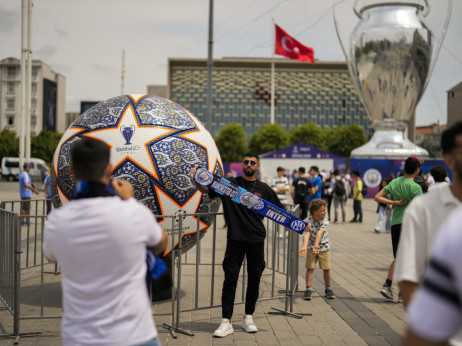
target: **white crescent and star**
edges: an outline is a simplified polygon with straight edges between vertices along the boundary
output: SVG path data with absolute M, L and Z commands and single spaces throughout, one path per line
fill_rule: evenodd
M 294 51 L 287 46 L 287 42 L 288 42 L 292 43 L 293 46 L 293 41 L 289 38 L 290 37 L 285 36 L 281 39 L 281 43 L 284 49 L 288 52 L 290 52 Z
M 286 51 L 289 53 L 296 52 L 294 53 L 299 53 L 299 48 L 296 46 L 291 38 L 287 36 L 284 36 L 281 40 L 281 44 L 285 51 Z M 289 48 L 288 43 L 289 43 L 295 48 L 291 49 Z

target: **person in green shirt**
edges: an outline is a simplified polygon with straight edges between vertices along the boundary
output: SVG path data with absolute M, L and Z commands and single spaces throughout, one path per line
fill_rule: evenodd
M 384 204 L 391 204 L 393 207 L 391 226 L 391 232 L 393 253 L 394 259 L 396 256 L 396 252 L 398 247 L 403 217 L 405 209 L 410 201 L 417 196 L 423 194 L 422 189 L 418 184 L 414 182 L 414 178 L 419 174 L 421 166 L 420 160 L 414 156 L 412 156 L 406 159 L 404 167 L 404 175 L 392 180 L 389 184 L 377 193 L 375 197 L 376 202 Z M 393 300 L 393 293 L 391 289 L 395 261 L 393 260 L 389 267 L 386 281 L 380 291 L 381 294 L 388 299 Z M 388 194 L 392 196 L 392 200 L 385 198 Z M 400 297 L 398 301 L 400 303 Z

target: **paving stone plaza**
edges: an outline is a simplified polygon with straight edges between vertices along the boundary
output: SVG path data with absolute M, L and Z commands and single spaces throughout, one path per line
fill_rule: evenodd
M 392 258 L 390 233 L 375 233 L 374 228 L 377 218 L 377 204 L 370 198 L 363 201 L 364 223 L 330 224 L 328 231 L 332 246 L 332 288 L 336 296 L 332 301 L 324 298 L 324 285 L 321 270 L 316 269 L 313 284 L 315 292 L 311 301 L 302 300 L 303 292 L 296 291 L 293 307 L 293 313 L 310 313 L 300 319 L 289 316 L 272 314 L 273 308 L 285 309 L 285 298 L 259 301 L 253 318 L 260 332 L 253 334 L 245 333 L 240 327 L 244 313 L 244 305 L 236 304 L 233 321 L 235 333 L 222 339 L 212 337 L 212 333 L 218 326 L 221 319 L 220 307 L 181 313 L 180 328 L 195 334 L 188 336 L 178 333 L 176 340 L 168 330 L 162 327 L 163 323 L 171 323 L 172 302 L 168 300 L 153 304 L 154 318 L 162 345 L 351 345 L 399 345 L 406 328 L 404 307 L 396 302 L 398 291 L 394 284 L 395 302 L 388 301 L 379 293 Z M 20 333 L 41 332 L 37 335 L 21 337 L 19 345 L 60 345 L 60 318 L 32 319 L 21 319 Z M 21 286 L 21 316 L 25 317 L 39 310 L 41 298 L 40 289 L 40 270 L 29 270 L 22 275 Z M 59 275 L 54 274 L 52 265 L 47 265 L 44 275 L 46 279 L 44 305 L 47 315 L 61 315 L 61 296 Z M 194 306 L 194 298 L 192 294 L 195 273 L 194 266 L 183 266 L 182 275 L 181 307 Z M 223 276 L 221 265 L 226 242 L 222 241 L 216 249 L 216 261 L 215 303 L 219 304 Z M 19 196 L 17 182 L 0 181 L 0 200 L 17 200 Z M 13 319 L 10 312 L 1 305 L 0 310 L 0 333 L 13 333 Z M 266 296 L 271 288 L 271 273 L 267 269 L 263 274 L 260 296 Z M 304 258 L 299 257 L 299 290 L 303 290 L 305 286 Z M 225 238 L 226 232 L 222 216 L 217 221 L 217 236 Z M 202 242 L 202 252 L 207 256 L 212 237 L 207 234 Z M 276 275 L 275 287 L 285 289 L 285 276 Z M 353 214 L 352 199 L 347 202 L 347 220 L 351 219 Z M 14 339 L 0 339 L 0 345 L 13 345 Z M 201 278 L 211 274 L 207 271 L 203 271 Z M 239 286 L 236 297 L 240 299 Z

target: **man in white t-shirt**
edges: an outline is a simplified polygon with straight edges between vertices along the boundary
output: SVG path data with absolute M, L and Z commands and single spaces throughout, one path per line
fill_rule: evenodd
M 152 316 L 152 309 L 145 280 L 147 271 L 146 260 L 147 248 L 155 252 L 160 252 L 166 247 L 167 236 L 156 221 L 152 212 L 134 199 L 132 186 L 128 182 L 121 180 L 111 181 L 112 166 L 109 162 L 110 150 L 105 143 L 86 137 L 72 145 L 71 155 L 72 163 L 71 172 L 77 181 L 71 202 L 50 212 L 45 229 L 43 249 L 48 260 L 59 262 L 62 273 L 63 306 L 62 333 L 63 345 L 160 345 Z
M 277 176 L 273 178 L 271 184 L 271 188 L 274 190 L 278 197 L 282 205 L 285 207 L 289 204 L 287 193 L 290 189 L 289 182 L 285 174 L 286 170 L 282 167 L 278 167 L 277 170 Z
M 455 335 L 462 327 L 462 265 L 462 253 L 460 249 L 462 245 L 462 233 L 460 227 L 462 220 L 462 206 L 458 206 L 450 215 L 439 231 L 432 251 L 432 255 L 422 283 L 408 309 L 408 317 L 409 329 L 405 341 L 405 346 L 417 346 L 446 345 L 449 339 Z
M 462 200 L 462 122 L 458 122 L 443 132 L 441 143 L 445 163 L 453 174 L 453 183 L 434 190 L 429 194 L 425 194 L 414 199 L 407 208 L 404 215 L 401 234 L 397 253 L 393 281 L 398 282 L 405 307 L 409 304 L 418 285 L 422 282 L 424 272 L 430 257 L 430 250 L 433 245 L 433 241 L 441 226 L 451 211 L 461 204 Z M 456 338 L 462 346 L 462 332 Z

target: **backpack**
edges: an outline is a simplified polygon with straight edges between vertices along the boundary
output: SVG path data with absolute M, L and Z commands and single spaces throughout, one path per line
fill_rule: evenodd
M 345 187 L 343 181 L 340 179 L 335 179 L 334 190 L 335 195 L 340 196 L 344 196 L 346 193 Z
M 307 196 L 308 192 L 307 190 L 308 190 L 307 182 L 303 179 L 298 179 L 297 184 L 296 183 L 294 194 L 296 199 L 303 199 Z
M 367 194 L 368 190 L 366 185 L 365 184 L 363 180 L 362 183 L 362 188 L 361 192 L 363 196 Z

